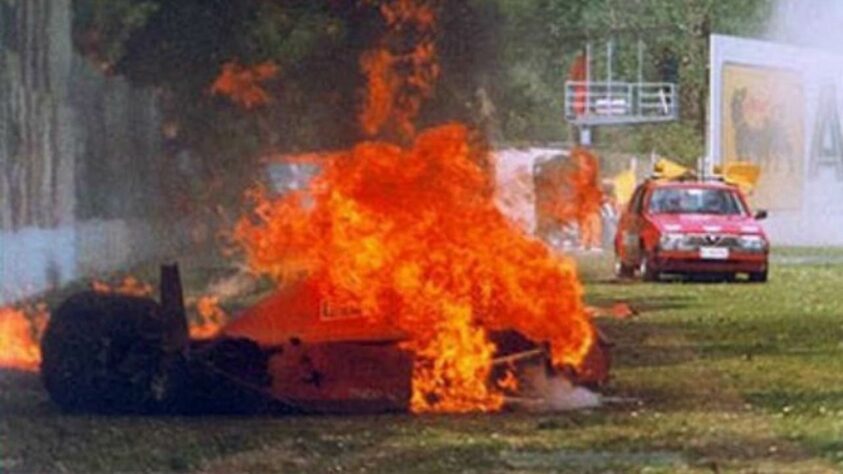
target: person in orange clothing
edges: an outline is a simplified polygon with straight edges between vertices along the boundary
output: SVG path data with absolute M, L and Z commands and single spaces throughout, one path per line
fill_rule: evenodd
M 571 64 L 569 71 L 568 80 L 577 82 L 578 84 L 574 86 L 573 108 L 575 115 L 580 116 L 586 114 L 588 98 L 586 85 L 582 85 L 587 79 L 587 58 L 585 53 L 581 51 L 574 59 Z
M 602 229 L 601 214 L 598 212 L 592 212 L 581 219 L 579 224 L 580 230 L 580 242 L 583 249 L 588 250 L 598 250 L 602 248 Z
M 602 233 L 601 210 L 603 198 L 603 194 L 599 184 L 599 166 L 596 156 L 584 148 L 575 148 L 571 153 L 573 171 L 568 179 L 575 193 L 576 213 L 576 219 L 580 234 L 580 244 L 583 249 L 594 250 L 601 248 Z

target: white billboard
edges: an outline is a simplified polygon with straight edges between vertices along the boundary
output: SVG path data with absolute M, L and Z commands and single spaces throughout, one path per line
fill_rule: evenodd
M 710 113 L 708 151 L 713 163 L 722 164 L 738 161 L 755 163 L 762 169 L 758 186 L 750 198 L 755 208 L 768 209 L 770 216 L 765 227 L 776 245 L 843 245 L 843 131 L 840 120 L 843 91 L 843 57 L 781 44 L 714 34 L 711 38 L 710 77 Z

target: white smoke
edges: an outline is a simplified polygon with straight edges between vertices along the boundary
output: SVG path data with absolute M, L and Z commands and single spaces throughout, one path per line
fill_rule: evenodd
M 568 380 L 561 376 L 549 376 L 543 366 L 529 366 L 524 368 L 521 379 L 524 383 L 521 394 L 524 398 L 509 401 L 511 406 L 529 411 L 546 412 L 577 410 L 599 407 L 602 403 L 600 395 L 583 387 L 574 385 Z
M 772 54 L 763 58 L 763 62 L 773 61 L 782 69 L 792 68 L 800 77 L 803 98 L 804 150 L 802 157 L 805 172 L 801 182 L 794 180 L 797 186 L 802 186 L 802 203 L 794 203 L 791 209 L 773 209 L 770 220 L 764 225 L 776 240 L 799 245 L 843 245 L 840 233 L 829 232 L 829 228 L 837 228 L 843 220 L 843 208 L 840 204 L 843 192 L 837 167 L 840 153 L 834 146 L 839 131 L 832 128 L 834 123 L 828 113 L 829 108 L 834 108 L 839 115 L 843 109 L 841 101 L 843 84 L 843 0 L 775 0 L 767 28 L 765 39 L 797 47 L 797 51 L 781 48 L 781 59 Z M 798 120 L 798 110 L 789 110 L 791 119 Z M 822 164 L 818 164 L 823 153 Z
M 774 7 L 769 24 L 767 36 L 774 41 L 787 43 L 806 48 L 819 49 L 838 54 L 843 54 L 843 28 L 839 27 L 843 24 L 843 0 L 778 0 Z

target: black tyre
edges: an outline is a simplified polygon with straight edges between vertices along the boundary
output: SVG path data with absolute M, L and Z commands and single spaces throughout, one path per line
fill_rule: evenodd
M 112 413 L 157 413 L 172 410 L 183 392 L 186 375 L 186 364 L 182 347 L 171 347 L 167 321 L 159 304 L 151 299 L 109 294 L 86 292 L 69 297 L 53 314 L 41 343 L 42 357 L 41 374 L 47 391 L 54 402 L 66 411 Z
M 632 278 L 634 275 L 634 267 L 625 264 L 620 257 L 616 257 L 614 267 L 614 272 L 616 277 L 624 279 L 627 278 Z
M 749 282 L 762 283 L 767 282 L 768 278 L 768 274 L 767 270 L 759 272 L 751 272 L 749 275 Z
M 652 265 L 652 260 L 648 252 L 642 252 L 643 254 L 639 267 L 639 272 L 641 276 L 643 281 L 652 282 L 658 281 L 660 277 L 660 273 L 657 268 Z

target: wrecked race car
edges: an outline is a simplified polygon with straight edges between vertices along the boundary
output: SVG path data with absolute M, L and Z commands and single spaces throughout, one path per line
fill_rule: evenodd
M 334 307 L 319 294 L 317 286 L 307 279 L 278 291 L 247 310 L 211 339 L 189 340 L 178 270 L 176 266 L 163 266 L 161 284 L 161 302 L 142 297 L 86 292 L 70 296 L 53 314 L 42 341 L 42 378 L 52 400 L 67 412 L 181 414 L 238 413 L 370 413 L 411 411 L 415 354 L 404 346 L 407 335 L 387 324 L 374 324 L 353 308 Z M 512 330 L 501 330 L 488 335 L 496 347 L 488 384 L 501 392 L 510 405 L 536 400 L 527 374 L 543 373 L 543 379 L 558 378 L 593 387 L 606 383 L 610 361 L 606 343 L 600 338 L 579 368 L 556 369 L 550 364 L 547 344 L 533 341 Z

